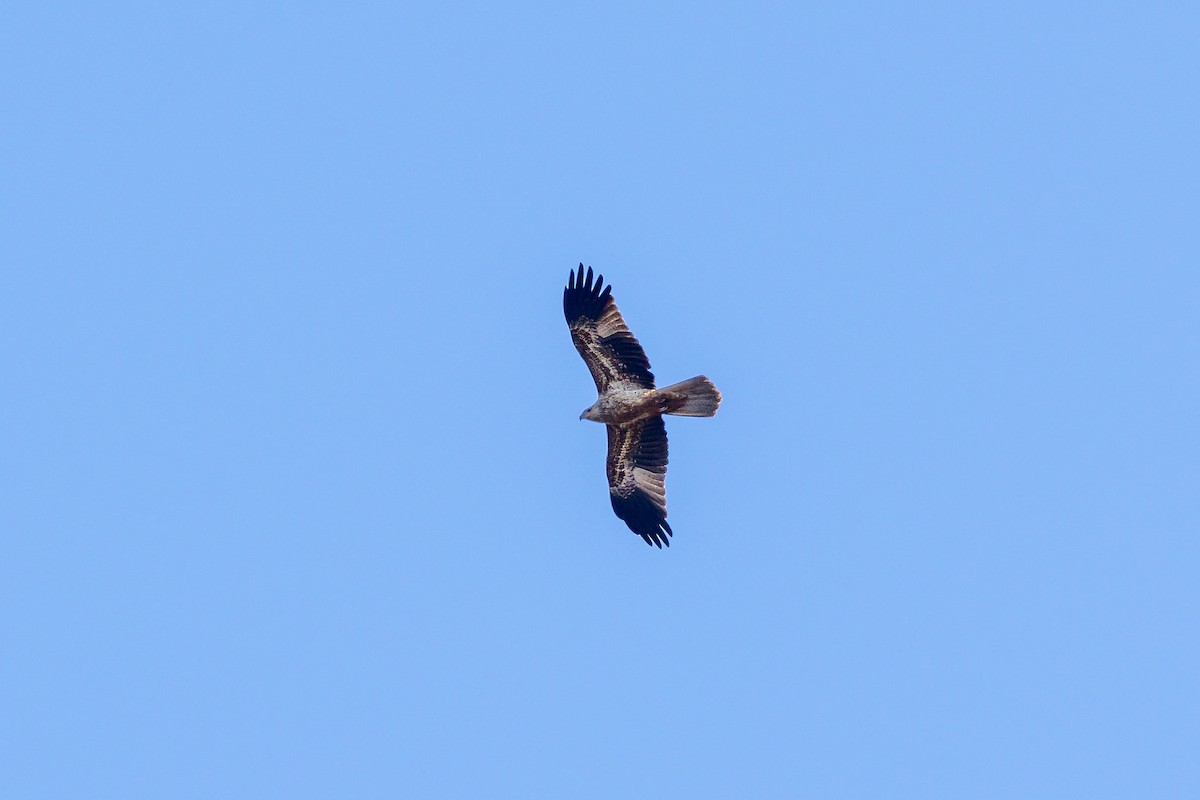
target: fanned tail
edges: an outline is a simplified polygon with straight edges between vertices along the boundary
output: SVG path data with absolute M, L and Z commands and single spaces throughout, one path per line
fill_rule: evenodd
M 722 399 L 721 395 L 715 386 L 707 377 L 700 375 L 658 390 L 658 394 L 665 402 L 664 413 L 683 416 L 710 417 L 715 415 Z

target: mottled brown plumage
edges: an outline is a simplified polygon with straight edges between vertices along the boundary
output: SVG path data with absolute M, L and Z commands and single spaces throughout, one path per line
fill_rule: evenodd
M 662 415 L 714 416 L 722 398 L 708 378 L 700 376 L 657 390 L 649 362 L 639 342 L 629 330 L 602 278 L 580 264 L 577 272 L 572 272 L 563 295 L 564 312 L 574 344 L 581 354 L 596 384 L 599 399 L 579 417 L 607 424 L 608 452 L 606 467 L 611 501 L 615 514 L 650 545 L 667 546 L 673 530 L 666 521 L 665 476 L 668 459 L 667 437 Z

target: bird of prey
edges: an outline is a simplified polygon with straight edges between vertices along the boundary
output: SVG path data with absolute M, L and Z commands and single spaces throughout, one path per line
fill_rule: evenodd
M 563 295 L 564 312 L 573 343 L 583 358 L 596 384 L 598 398 L 579 418 L 605 423 L 608 437 L 607 474 L 611 503 L 615 514 L 649 545 L 669 545 L 670 525 L 666 522 L 665 479 L 669 448 L 662 414 L 701 417 L 715 416 L 722 396 L 709 379 L 702 375 L 657 390 L 645 352 L 627 326 L 600 274 L 596 276 L 582 265 L 572 272 Z

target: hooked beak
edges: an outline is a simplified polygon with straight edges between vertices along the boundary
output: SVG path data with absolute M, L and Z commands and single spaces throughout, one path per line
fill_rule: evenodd
M 587 413 L 587 410 L 584 410 L 579 416 L 579 420 L 584 420 Z

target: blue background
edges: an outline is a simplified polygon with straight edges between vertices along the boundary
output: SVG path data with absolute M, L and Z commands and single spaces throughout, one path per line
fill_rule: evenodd
M 409 797 L 1196 797 L 1200 789 L 1198 214 L 1200 210 L 1200 15 L 1187 4 L 640 4 L 106 4 L 8 3 L 2 16 L 0 443 L 0 795 L 16 798 Z M 716 420 L 669 419 L 671 550 L 649 549 L 611 514 L 604 480 L 604 430 L 576 418 L 595 393 L 561 318 L 561 286 L 579 260 L 603 271 L 662 384 L 706 372 L 726 396 Z

